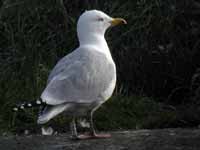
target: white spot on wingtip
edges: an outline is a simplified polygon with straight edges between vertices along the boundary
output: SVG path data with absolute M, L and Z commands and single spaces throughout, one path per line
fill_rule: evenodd
M 28 103 L 28 106 L 31 107 L 33 105 L 30 103 Z
M 20 109 L 24 109 L 24 108 L 23 104 L 21 107 L 20 105 Z
M 18 111 L 18 108 L 14 107 L 13 109 L 14 111 Z
M 41 104 L 41 101 L 37 100 L 36 103 L 37 104 Z

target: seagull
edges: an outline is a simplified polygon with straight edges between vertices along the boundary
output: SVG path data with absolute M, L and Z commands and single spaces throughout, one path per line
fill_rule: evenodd
M 42 93 L 39 99 L 34 104 L 30 103 L 23 105 L 23 110 L 26 106 L 30 107 L 36 105 L 40 105 L 45 104 L 38 117 L 37 124 L 44 124 L 59 114 L 62 113 L 72 117 L 71 125 L 72 137 L 74 139 L 104 138 L 112 136 L 109 134 L 97 134 L 94 128 L 93 117 L 94 112 L 105 102 L 110 98 L 114 90 L 116 83 L 116 67 L 112 57 L 108 46 L 104 36 L 106 31 L 110 27 L 115 26 L 121 24 L 128 24 L 125 20 L 121 18 L 113 18 L 109 16 L 103 12 L 98 10 L 90 10 L 86 11 L 79 17 L 77 25 L 77 32 L 79 43 L 79 47 L 72 52 L 61 59 L 52 70 L 48 78 L 46 87 Z M 78 134 L 76 124 L 79 117 L 86 117 L 90 124 L 90 130 L 89 134 Z M 19 105 L 15 110 L 22 109 Z

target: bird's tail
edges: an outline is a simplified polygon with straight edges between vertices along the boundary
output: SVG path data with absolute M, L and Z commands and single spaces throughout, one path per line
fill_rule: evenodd
M 26 102 L 19 104 L 18 103 L 15 107 L 14 106 L 12 110 L 15 112 L 26 109 L 27 108 L 31 108 L 35 107 L 44 106 L 47 104 L 41 101 L 43 100 L 39 99 L 35 101 Z
M 71 105 L 69 104 L 61 104 L 53 106 L 49 105 L 45 105 L 47 106 L 39 113 L 39 116 L 37 122 L 39 124 L 43 124 L 48 122 L 48 121 L 64 111 L 68 109 Z

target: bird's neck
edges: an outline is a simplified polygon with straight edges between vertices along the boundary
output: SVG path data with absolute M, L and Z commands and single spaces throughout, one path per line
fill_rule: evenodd
M 94 34 L 86 34 L 88 35 L 80 36 L 79 34 L 78 38 L 79 37 L 80 48 L 82 46 L 91 45 L 89 46 L 94 46 L 96 50 L 100 51 L 100 52 L 104 53 L 109 57 L 112 59 L 111 54 L 106 41 L 104 37 L 104 35 Z

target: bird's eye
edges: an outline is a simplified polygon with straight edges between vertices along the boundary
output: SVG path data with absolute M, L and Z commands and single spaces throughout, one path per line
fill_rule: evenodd
M 105 20 L 102 18 L 98 18 L 98 21 L 102 21 L 101 22 Z

